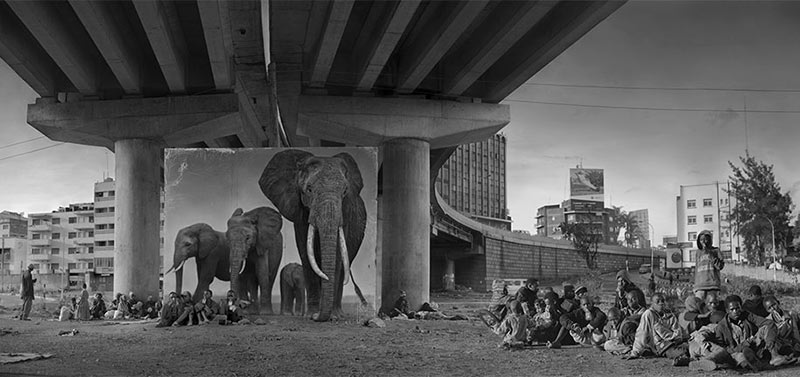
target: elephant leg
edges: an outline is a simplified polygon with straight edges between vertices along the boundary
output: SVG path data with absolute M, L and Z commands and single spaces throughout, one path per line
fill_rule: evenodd
M 301 316 L 305 315 L 305 290 L 301 283 L 302 282 L 296 282 L 296 285 L 294 289 L 295 308 L 294 312 Z
M 291 310 L 292 306 L 292 298 L 293 290 L 291 284 L 291 276 L 287 273 L 288 271 L 284 270 L 281 275 L 280 283 L 281 305 L 281 315 L 294 315 Z
M 203 293 L 208 290 L 214 278 L 214 269 L 210 268 L 215 266 L 206 266 L 201 260 L 197 260 L 197 274 L 198 282 L 195 291 L 193 295 L 193 301 L 197 302 L 203 298 Z M 176 292 L 180 294 L 182 292 Z
M 297 243 L 298 252 L 300 257 L 307 290 L 307 315 L 312 315 L 320 311 L 320 305 L 321 279 L 313 271 L 310 266 L 307 253 L 307 246 L 306 242 L 307 238 L 308 227 L 308 223 L 295 223 L 295 236 Z M 319 240 L 315 238 L 316 249 L 319 250 Z
M 266 256 L 263 257 L 255 258 L 255 280 L 256 286 L 254 287 L 257 292 L 260 288 L 260 297 L 258 302 L 258 306 L 261 314 L 273 314 L 272 301 L 271 299 L 272 295 L 272 285 L 269 279 L 269 275 L 270 269 L 268 265 L 268 260 Z

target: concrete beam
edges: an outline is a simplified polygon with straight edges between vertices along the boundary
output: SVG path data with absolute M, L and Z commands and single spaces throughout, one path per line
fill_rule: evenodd
M 455 73 L 447 73 L 448 78 L 442 88 L 442 92 L 448 95 L 457 96 L 461 94 L 468 88 L 535 25 L 559 2 L 556 1 L 528 1 L 516 3 L 500 4 L 492 15 L 493 19 L 504 20 L 503 22 L 487 22 L 472 34 L 475 36 L 465 43 L 466 48 L 449 58 L 450 62 L 444 66 L 454 66 L 459 67 Z
M 233 87 L 232 65 L 233 45 L 231 36 L 230 17 L 228 9 L 228 5 L 226 1 L 198 1 L 197 3 L 202 25 L 209 57 L 212 72 L 216 89 L 229 89 Z
M 298 103 L 298 134 L 306 136 L 349 144 L 368 145 L 378 145 L 394 138 L 415 138 L 428 141 L 433 149 L 485 140 L 503 128 L 511 119 L 508 105 L 463 103 L 452 101 L 441 101 L 410 99 L 359 97 L 300 96 Z
M 187 50 L 182 29 L 178 20 L 174 4 L 161 0 L 137 0 L 133 3 L 151 46 L 165 78 L 170 91 L 174 94 L 186 93 L 186 72 Z
M 113 142 L 124 139 L 142 139 L 161 140 L 164 135 L 171 135 L 185 128 L 190 127 L 231 114 L 239 114 L 239 102 L 235 93 L 196 96 L 129 99 L 106 101 L 87 101 L 68 103 L 47 103 L 43 100 L 28 106 L 27 122 L 48 136 L 56 130 L 59 139 L 81 144 L 107 146 L 107 140 Z M 87 139 L 86 135 L 94 135 Z M 224 137 L 229 134 L 219 134 Z
M 407 26 L 420 4 L 419 0 L 407 0 L 394 3 L 386 1 L 373 3 L 370 13 L 367 17 L 367 21 L 373 23 L 364 27 L 355 44 L 354 52 L 358 55 L 356 66 L 358 79 L 357 91 L 369 91 L 374 84 L 405 31 Z
M 97 84 L 95 73 L 96 67 L 90 56 L 83 50 L 63 21 L 63 16 L 59 14 L 54 4 L 37 1 L 15 1 L 6 3 L 14 12 L 53 60 L 69 79 L 78 91 L 85 95 L 96 95 Z
M 311 61 L 311 71 L 308 86 L 319 88 L 324 87 L 331 69 L 353 6 L 355 1 L 347 0 L 337 0 L 331 2 L 326 23 L 312 60 Z
M 26 32 L 24 27 L 5 4 L 0 4 L 0 57 L 38 94 L 43 97 L 51 97 L 56 95 L 56 82 L 60 80 L 56 76 L 64 76 L 56 65 L 30 34 Z M 60 81 L 67 81 L 65 77 Z
M 481 91 L 484 101 L 495 103 L 500 102 L 589 31 L 624 4 L 626 1 L 567 1 L 559 5 L 557 14 L 547 17 L 552 20 L 531 30 L 520 42 L 531 47 L 527 49 L 518 49 L 524 56 L 510 56 L 503 59 L 493 66 L 489 81 L 494 84 Z
M 172 133 L 164 135 L 163 139 L 167 147 L 182 147 L 186 145 L 198 142 L 204 142 L 211 147 L 210 141 L 214 144 L 219 144 L 215 139 L 239 133 L 242 126 L 241 117 L 238 112 L 229 114 L 178 130 Z
M 125 25 L 116 21 L 112 14 L 115 5 L 105 2 L 98 2 L 82 0 L 69 0 L 70 4 L 91 38 L 97 47 L 122 87 L 126 94 L 140 94 L 141 71 L 139 53 L 133 50 L 133 46 L 129 41 L 132 31 L 123 29 Z
M 469 1 L 456 2 L 452 11 L 445 13 L 449 16 L 444 20 L 437 16 L 435 6 L 426 7 L 426 13 L 422 17 L 425 21 L 424 26 L 416 28 L 416 34 L 409 38 L 409 42 L 400 54 L 405 57 L 402 61 L 398 74 L 399 78 L 397 86 L 399 92 L 412 92 L 448 51 L 453 44 L 457 40 L 476 18 L 489 2 L 488 0 L 475 0 Z M 450 5 L 448 3 L 444 3 L 440 6 Z

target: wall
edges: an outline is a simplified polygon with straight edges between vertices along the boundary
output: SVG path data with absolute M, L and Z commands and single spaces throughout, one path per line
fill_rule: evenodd
M 773 281 L 773 275 L 776 279 L 774 280 L 786 283 L 797 284 L 800 279 L 800 275 L 781 270 L 775 271 L 766 269 L 763 267 L 759 267 L 744 265 L 738 265 L 727 262 L 723 270 L 722 269 L 723 274 L 727 274 L 737 276 L 743 276 L 755 279 L 769 281 Z

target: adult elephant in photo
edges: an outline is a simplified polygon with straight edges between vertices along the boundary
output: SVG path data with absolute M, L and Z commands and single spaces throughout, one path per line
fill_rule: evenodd
M 226 236 L 230 251 L 230 273 L 231 289 L 235 291 L 241 299 L 249 300 L 253 305 L 248 309 L 252 313 L 259 313 L 272 314 L 272 288 L 276 278 L 283 251 L 283 240 L 281 232 L 283 219 L 276 210 L 266 207 L 259 207 L 244 213 L 241 208 L 237 208 L 227 222 Z
M 259 180 L 259 186 L 284 217 L 294 223 L 295 239 L 306 279 L 308 312 L 315 321 L 326 321 L 341 314 L 342 289 L 351 276 L 350 265 L 358 252 L 364 237 L 367 216 L 364 202 L 359 195 L 364 185 L 358 165 L 352 156 L 346 153 L 340 153 L 331 157 L 318 157 L 308 152 L 297 150 L 287 150 L 278 153 L 269 161 Z M 366 303 L 358 287 L 354 284 L 356 292 L 361 300 L 362 304 Z
M 197 274 L 197 284 L 193 297 L 195 301 L 201 299 L 204 291 L 208 289 L 214 278 L 224 281 L 230 281 L 229 248 L 225 233 L 217 231 L 207 224 L 203 223 L 197 223 L 179 230 L 175 238 L 173 264 L 167 272 L 174 270 L 176 275 L 176 285 L 175 292 L 182 292 L 183 274 L 184 263 L 190 258 L 196 258 Z
M 302 266 L 297 263 L 289 263 L 281 269 L 279 282 L 280 286 L 281 300 L 281 315 L 305 315 L 306 289 L 305 278 Z

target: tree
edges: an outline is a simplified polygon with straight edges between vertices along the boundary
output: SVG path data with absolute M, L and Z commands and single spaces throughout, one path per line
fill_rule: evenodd
M 576 251 L 580 255 L 585 259 L 588 268 L 592 269 L 596 268 L 596 259 L 598 252 L 598 243 L 602 238 L 602 234 L 593 231 L 590 224 L 578 223 L 571 223 L 563 222 L 559 226 L 565 239 L 571 240 Z
M 748 260 L 763 264 L 765 253 L 765 243 L 771 244 L 772 240 L 771 234 L 772 230 L 771 221 L 774 226 L 775 243 L 772 247 L 777 252 L 782 246 L 785 251 L 787 245 L 793 239 L 790 233 L 789 220 L 794 207 L 792 200 L 788 193 L 781 193 L 781 189 L 775 178 L 772 165 L 768 165 L 748 155 L 745 157 L 739 157 L 742 167 L 737 166 L 728 161 L 733 173 L 729 178 L 731 182 L 730 194 L 735 198 L 736 202 L 732 212 L 733 218 L 738 225 L 736 233 L 742 237 Z
M 609 215 L 609 237 L 608 242 L 609 244 L 618 245 L 620 244 L 618 240 L 620 230 L 624 227 L 622 220 L 622 216 L 625 212 L 623 210 L 621 206 L 612 206 Z
M 623 212 L 621 216 L 620 221 L 625 230 L 626 235 L 625 239 L 625 243 L 627 247 L 633 247 L 639 237 L 640 233 L 638 221 L 636 217 L 627 212 Z M 629 234 L 631 236 L 626 236 Z

